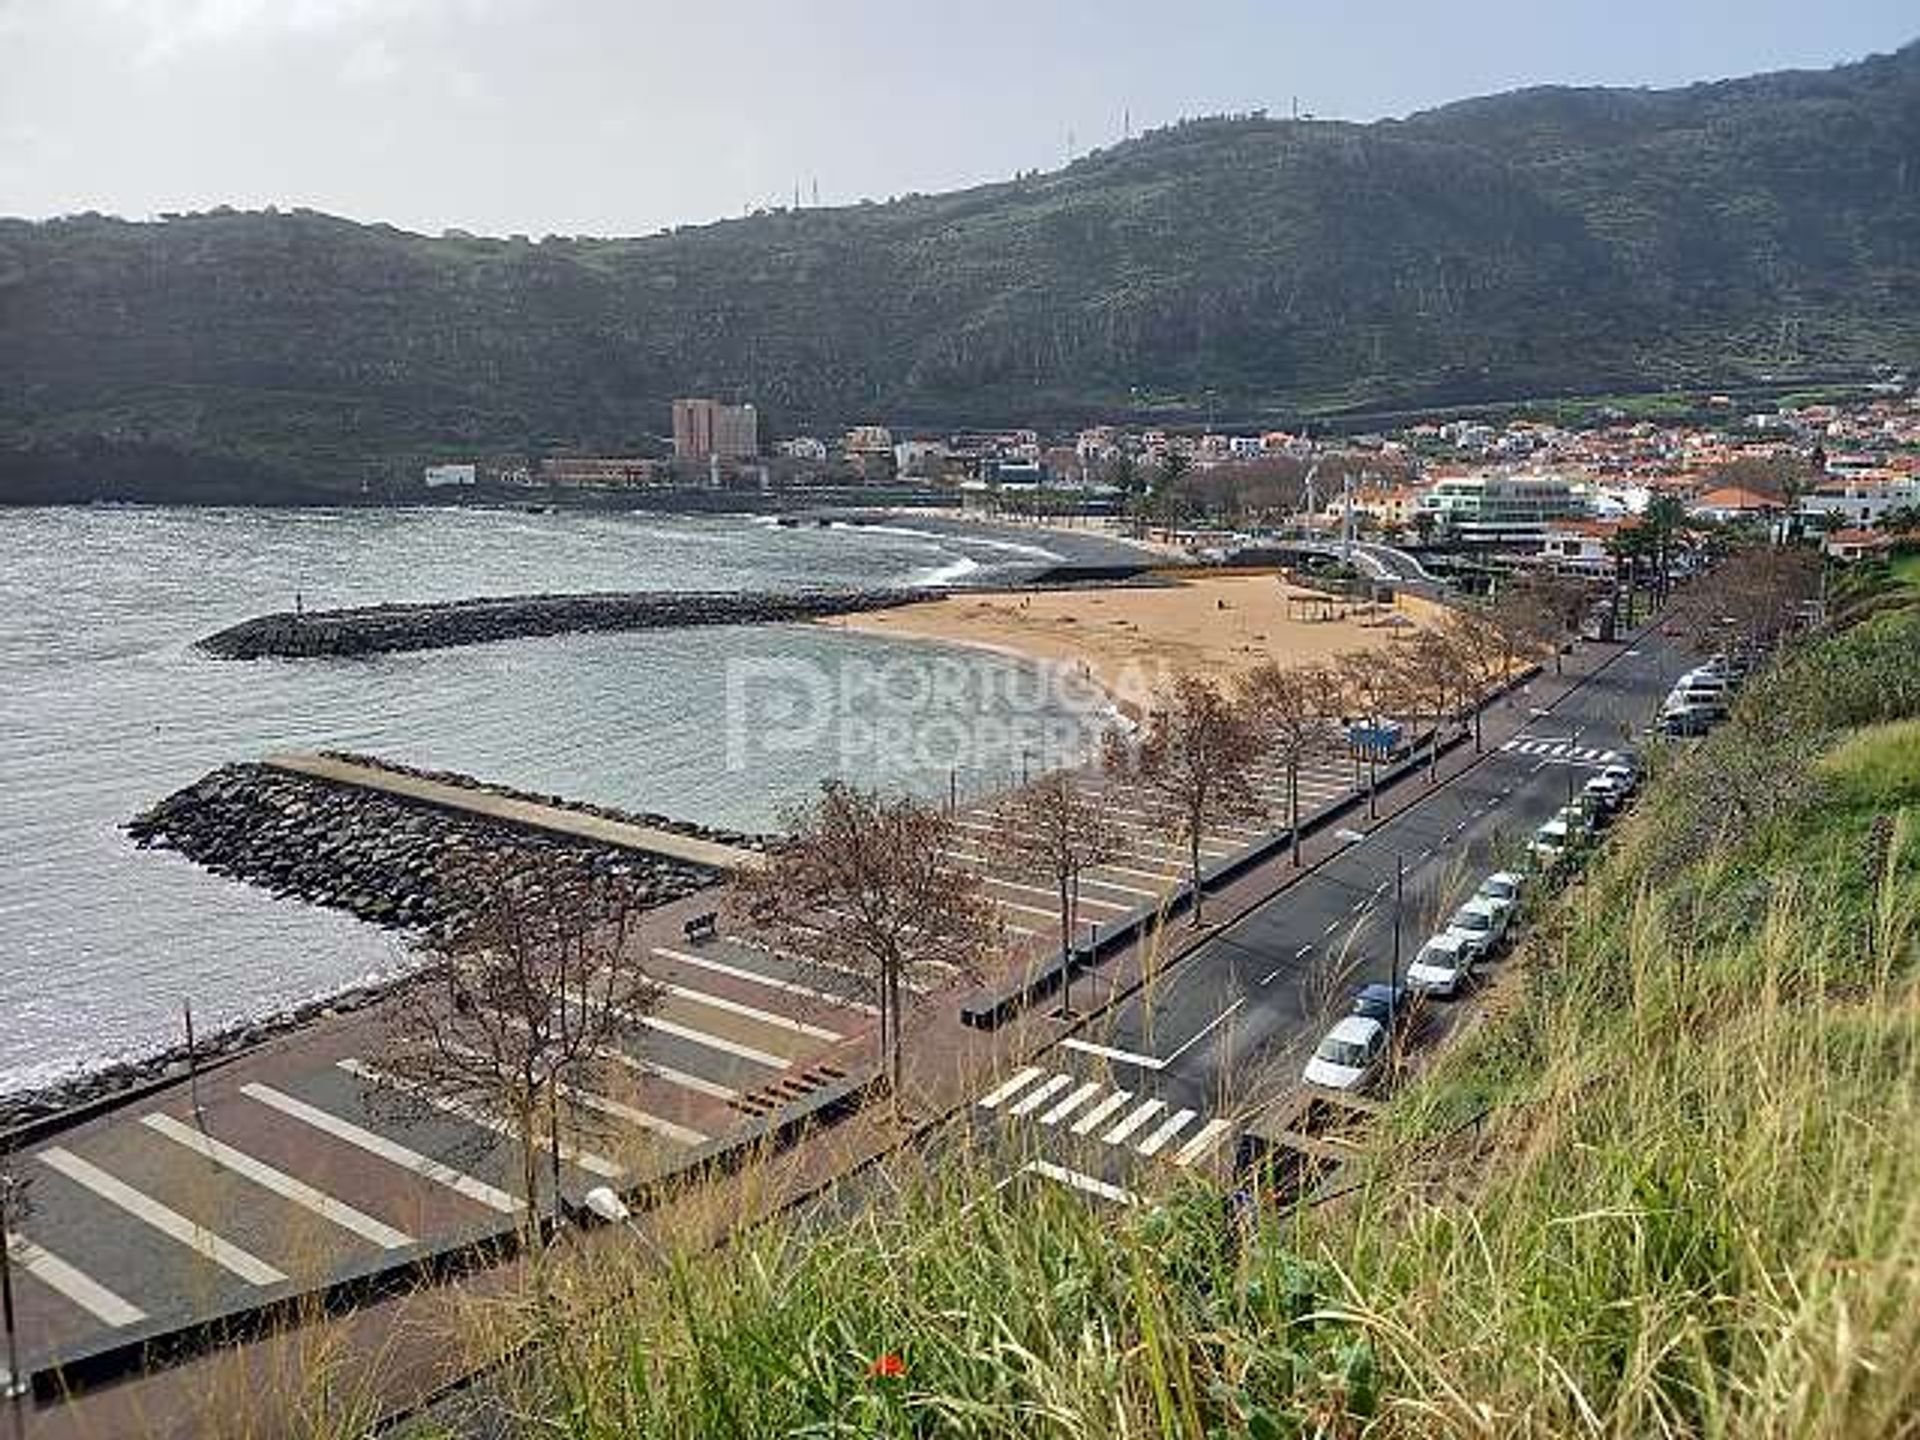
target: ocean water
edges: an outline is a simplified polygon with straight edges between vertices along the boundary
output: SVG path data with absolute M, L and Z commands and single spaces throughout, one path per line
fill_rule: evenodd
M 183 1000 L 205 1028 L 259 1016 L 410 963 L 391 935 L 209 874 L 170 853 L 137 851 L 120 828 L 137 810 L 221 764 L 291 748 L 348 748 L 531 788 L 734 828 L 768 828 L 830 775 L 936 795 L 1001 785 L 1023 766 L 1089 746 L 1099 717 L 1093 704 L 1009 657 L 896 642 L 811 626 L 738 627 L 563 637 L 350 661 L 221 662 L 193 651 L 192 640 L 253 613 L 291 608 L 297 592 L 308 608 L 556 590 L 739 589 L 1006 579 L 1059 557 L 1052 541 L 928 531 L 913 525 L 786 529 L 748 518 L 427 510 L 290 512 L 95 508 L 0 511 L 0 1016 L 0 1094 L 174 1042 Z

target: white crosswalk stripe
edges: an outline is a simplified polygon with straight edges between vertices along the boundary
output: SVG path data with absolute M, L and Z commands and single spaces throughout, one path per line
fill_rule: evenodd
M 1180 1168 L 1190 1167 L 1215 1147 L 1231 1127 L 1231 1123 L 1225 1119 L 1215 1118 L 1207 1122 L 1173 1157 L 1173 1163 Z
M 1029 1114 L 1054 1095 L 1072 1085 L 1073 1079 L 1068 1075 L 1054 1075 L 1032 1090 L 1009 1108 L 1008 1114 L 1022 1116 Z
M 1038 1067 L 1029 1066 L 1022 1069 L 989 1094 L 981 1098 L 978 1103 L 983 1108 L 991 1109 L 996 1108 L 1045 1072 Z
M 1179 1134 L 1197 1115 L 1192 1109 L 1182 1109 L 1175 1112 L 1136 1147 L 1138 1154 L 1151 1157 L 1158 1154 L 1165 1145 Z
M 1038 1066 L 1025 1066 L 978 1100 L 980 1109 L 994 1110 L 1113 1147 L 1129 1149 L 1144 1157 L 1161 1157 L 1179 1168 L 1188 1168 L 1214 1150 L 1231 1131 L 1231 1122 L 1222 1118 L 1208 1119 L 1189 1135 L 1200 1114 L 1193 1108 L 1172 1108 L 1162 1099 L 1140 1096 L 1133 1092 Z
M 1165 1102 L 1158 1099 L 1150 1099 L 1145 1101 L 1132 1112 L 1101 1136 L 1102 1142 L 1112 1145 L 1124 1143 L 1130 1136 L 1166 1107 Z
M 1050 1126 L 1054 1125 L 1101 1091 L 1104 1087 L 1096 1082 L 1087 1082 L 1074 1091 L 1039 1117 L 1039 1124 Z
M 147 1319 L 146 1312 L 124 1299 L 65 1260 L 19 1234 L 9 1232 L 5 1238 L 9 1256 L 14 1264 L 92 1315 L 102 1323 L 117 1329 Z
M 1118 1110 L 1134 1098 L 1133 1092 L 1119 1089 L 1083 1115 L 1070 1127 L 1073 1134 L 1083 1136 L 1088 1135 Z
M 167 1237 L 192 1250 L 241 1279 L 259 1287 L 283 1283 L 288 1277 L 275 1267 L 61 1146 L 54 1146 L 40 1152 L 39 1159 L 49 1167 Z

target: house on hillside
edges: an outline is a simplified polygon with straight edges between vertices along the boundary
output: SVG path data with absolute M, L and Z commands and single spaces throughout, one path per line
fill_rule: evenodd
M 1781 514 L 1784 508 L 1781 499 L 1736 486 L 1728 486 L 1709 491 L 1697 497 L 1686 506 L 1689 519 L 1721 524 L 1769 520 Z
M 1894 537 L 1881 531 L 1861 528 L 1848 528 L 1829 532 L 1823 539 L 1823 550 L 1830 557 L 1845 563 L 1880 557 L 1890 553 L 1895 543 Z

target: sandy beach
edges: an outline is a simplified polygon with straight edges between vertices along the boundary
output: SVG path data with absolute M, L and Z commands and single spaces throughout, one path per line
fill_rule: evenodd
M 1417 598 L 1401 597 L 1394 606 L 1351 607 L 1288 584 L 1273 572 L 1216 574 L 1194 571 L 1164 586 L 1119 586 L 1009 595 L 960 594 L 924 603 L 819 622 L 867 633 L 985 647 L 1045 662 L 1070 665 L 1097 681 L 1125 709 L 1134 714 L 1159 682 L 1181 672 L 1228 679 L 1267 660 L 1310 661 L 1389 644 L 1429 619 L 1433 607 Z

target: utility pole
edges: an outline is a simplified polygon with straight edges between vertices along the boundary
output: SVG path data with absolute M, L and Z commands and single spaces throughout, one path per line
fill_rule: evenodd
M 16 1210 L 19 1206 L 17 1197 L 24 1184 L 13 1172 L 9 1155 L 0 1171 L 0 1323 L 4 1324 L 6 1355 L 6 1379 L 5 1392 L 13 1417 L 14 1429 L 17 1436 L 25 1434 L 21 1402 L 30 1394 L 31 1384 L 20 1372 L 15 1308 L 13 1292 L 11 1242 Z

